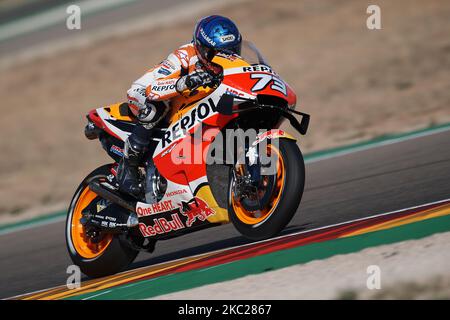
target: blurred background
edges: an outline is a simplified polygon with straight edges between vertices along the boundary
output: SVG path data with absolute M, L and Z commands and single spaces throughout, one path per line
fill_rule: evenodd
M 200 17 L 211 14 L 226 15 L 236 22 L 245 38 L 255 43 L 275 70 L 293 87 L 299 98 L 297 109 L 311 114 L 310 132 L 298 142 L 305 153 L 364 140 L 387 134 L 409 131 L 450 122 L 450 0 L 398 0 L 394 1 L 332 0 L 236 0 L 226 1 L 206 0 L 88 0 L 84 1 L 46 0 L 0 0 L 0 91 L 2 116 L 0 120 L 0 223 L 64 209 L 80 181 L 96 166 L 110 161 L 97 141 L 89 141 L 84 137 L 85 115 L 91 109 L 126 100 L 126 90 L 133 81 L 179 46 L 190 41 L 195 23 Z M 366 10 L 371 3 L 381 7 L 382 30 L 368 30 Z M 81 9 L 81 30 L 68 30 L 66 26 L 68 4 L 78 4 Z

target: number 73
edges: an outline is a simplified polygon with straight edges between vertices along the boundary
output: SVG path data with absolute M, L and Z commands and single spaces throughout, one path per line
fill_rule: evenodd
M 287 90 L 286 85 L 282 80 L 275 76 L 271 74 L 263 73 L 253 73 L 250 75 L 251 79 L 258 79 L 258 82 L 253 86 L 252 91 L 253 92 L 257 92 L 263 90 L 271 83 L 270 89 L 271 88 L 272 89 L 280 92 L 287 96 Z

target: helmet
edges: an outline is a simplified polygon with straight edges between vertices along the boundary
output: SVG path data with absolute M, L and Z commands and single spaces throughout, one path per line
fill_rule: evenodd
M 199 58 L 200 62 L 208 68 L 211 68 L 212 64 L 211 62 L 215 55 L 220 52 L 232 53 L 240 55 L 242 38 L 238 29 L 234 22 L 225 17 L 217 15 L 212 15 L 200 19 L 197 23 L 194 30 L 193 42 L 197 55 Z

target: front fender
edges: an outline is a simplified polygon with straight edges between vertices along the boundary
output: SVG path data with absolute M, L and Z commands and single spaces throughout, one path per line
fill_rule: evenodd
M 252 146 L 255 146 L 259 144 L 263 141 L 267 139 L 278 139 L 282 138 L 297 141 L 292 135 L 283 130 L 279 129 L 271 129 L 271 130 L 264 132 L 258 134 L 255 141 L 253 142 Z

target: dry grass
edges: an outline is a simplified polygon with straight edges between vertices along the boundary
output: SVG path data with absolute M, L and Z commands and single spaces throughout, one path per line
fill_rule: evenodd
M 361 291 L 349 289 L 341 291 L 337 296 L 337 300 L 354 300 L 358 299 L 369 300 L 450 300 L 450 277 L 446 276 L 431 276 L 430 278 L 420 281 L 401 282 L 383 289 L 379 291 L 375 290 L 369 294 L 367 290 Z

